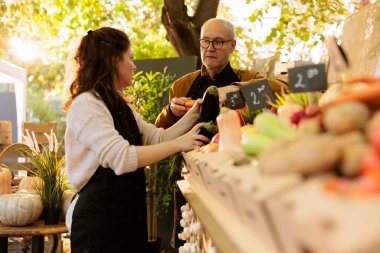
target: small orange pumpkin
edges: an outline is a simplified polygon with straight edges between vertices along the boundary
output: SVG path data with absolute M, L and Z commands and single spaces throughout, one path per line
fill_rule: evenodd
M 19 189 L 32 190 L 43 190 L 44 186 L 43 181 L 38 177 L 25 177 L 23 178 L 22 178 L 19 185 Z
M 0 195 L 4 194 L 8 194 L 12 192 L 11 186 L 12 174 L 10 170 L 8 168 L 0 167 Z

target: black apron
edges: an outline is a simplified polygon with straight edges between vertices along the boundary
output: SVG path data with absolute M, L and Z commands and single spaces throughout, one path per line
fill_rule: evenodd
M 146 252 L 147 243 L 146 192 L 145 176 L 144 169 L 140 167 L 136 172 L 127 173 L 117 176 L 112 169 L 99 166 L 94 174 L 89 181 L 79 193 L 79 198 L 74 209 L 73 213 L 71 237 L 71 253 L 92 253 L 96 252 L 103 253 L 142 253 Z M 115 128 L 124 139 L 128 140 L 131 145 L 142 145 L 142 139 L 135 119 L 131 109 L 125 103 L 118 112 L 110 110 L 114 121 Z

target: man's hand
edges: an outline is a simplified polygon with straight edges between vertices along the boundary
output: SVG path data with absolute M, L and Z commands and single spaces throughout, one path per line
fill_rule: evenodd
M 224 87 L 218 88 L 219 101 L 219 105 L 222 106 L 226 101 L 227 100 L 226 95 L 227 93 L 239 90 L 239 87 L 235 85 L 229 85 Z
M 174 116 L 179 117 L 183 116 L 187 111 L 185 105 L 185 101 L 189 99 L 185 97 L 182 97 L 178 98 L 174 97 L 171 101 L 169 107 L 170 105 L 170 110 Z

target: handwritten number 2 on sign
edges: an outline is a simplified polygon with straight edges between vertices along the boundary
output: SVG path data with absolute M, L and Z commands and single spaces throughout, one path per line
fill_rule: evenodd
M 306 85 L 302 83 L 302 74 L 298 73 L 297 75 L 298 79 L 297 83 L 294 85 L 296 88 L 305 88 L 306 86 Z
M 253 104 L 256 105 L 260 104 L 260 101 L 258 101 L 255 93 L 253 92 L 250 93 L 250 94 L 253 99 Z

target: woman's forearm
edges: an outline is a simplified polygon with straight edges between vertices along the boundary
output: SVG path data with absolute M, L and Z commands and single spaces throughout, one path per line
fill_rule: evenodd
M 159 144 L 146 146 L 136 146 L 138 161 L 138 167 L 144 167 L 152 164 L 158 161 L 166 158 L 175 153 L 182 151 L 180 145 L 174 140 L 170 141 L 167 141 Z
M 198 113 L 194 113 L 189 111 L 188 113 L 184 115 L 181 119 L 172 126 L 164 131 L 163 136 L 163 141 L 173 140 L 174 139 L 184 134 L 190 130 L 196 123 L 199 119 L 199 115 Z

